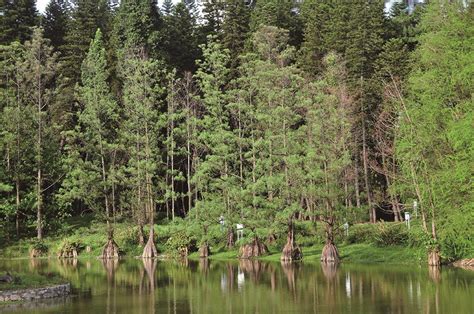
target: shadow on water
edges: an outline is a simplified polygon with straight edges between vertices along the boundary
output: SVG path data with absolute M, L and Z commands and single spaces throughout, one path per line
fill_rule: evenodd
M 65 299 L 48 300 L 43 302 L 26 303 L 21 307 L 0 307 L 0 312 L 25 313 L 153 313 L 162 311 L 172 313 L 241 313 L 317 312 L 321 313 L 338 312 L 457 313 L 471 313 L 474 306 L 474 273 L 460 269 L 446 268 L 441 269 L 406 265 L 349 265 L 266 262 L 255 260 L 241 260 L 221 262 L 205 259 L 195 260 L 161 261 L 150 259 L 100 260 L 92 259 L 66 260 L 0 260 L 0 273 L 7 270 L 45 274 L 54 273 L 72 283 L 73 295 Z

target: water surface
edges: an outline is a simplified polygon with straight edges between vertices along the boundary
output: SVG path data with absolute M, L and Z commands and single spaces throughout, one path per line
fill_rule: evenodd
M 420 266 L 398 265 L 367 265 L 343 264 L 338 267 L 324 267 L 318 263 L 302 263 L 286 265 L 256 261 L 158 261 L 130 259 L 103 262 L 95 259 L 85 260 L 27 259 L 21 260 L 0 260 L 0 273 L 9 270 L 14 271 L 58 274 L 72 283 L 73 295 L 66 298 L 29 303 L 0 306 L 0 313 L 76 313 L 80 314 L 111 313 L 474 313 L 474 272 L 454 268 L 432 269 Z

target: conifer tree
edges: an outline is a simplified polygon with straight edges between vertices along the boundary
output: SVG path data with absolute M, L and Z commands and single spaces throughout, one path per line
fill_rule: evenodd
M 170 15 L 169 15 L 164 18 L 163 41 L 163 48 L 165 52 L 167 63 L 172 67 L 176 68 L 178 73 L 181 74 L 186 71 L 191 71 L 192 73 L 195 69 L 195 61 L 198 57 L 199 50 L 198 50 L 196 34 L 197 29 L 196 25 L 196 21 L 184 3 L 178 3 L 173 9 Z
M 32 33 L 32 27 L 38 24 L 38 12 L 37 12 L 35 0 L 17 0 L 13 1 L 3 0 L 0 3 L 0 22 L 0 44 L 8 44 L 16 40 L 20 41 L 22 43 L 31 37 Z
M 210 1 L 205 1 L 202 7 L 203 23 L 200 30 L 200 43 L 204 44 L 207 38 L 207 36 L 211 35 L 215 36 L 221 33 L 222 29 L 223 15 L 224 5 L 223 1 L 217 0 L 208 0 Z
M 51 0 L 47 5 L 42 23 L 45 31 L 45 37 L 51 41 L 51 45 L 57 50 L 61 51 L 66 42 L 66 37 L 67 31 L 69 24 L 71 9 L 69 0 Z
M 142 47 L 148 56 L 153 57 L 162 56 L 162 52 L 160 46 L 160 31 L 163 22 L 157 4 L 156 0 L 150 1 L 128 0 L 121 1 L 114 20 L 113 33 L 113 43 L 115 49 L 121 50 L 127 47 Z M 123 56 L 118 57 L 123 59 Z
M 173 10 L 174 6 L 174 5 L 172 0 L 164 0 L 161 8 L 161 12 L 166 16 L 171 14 Z
M 45 211 L 44 196 L 46 190 L 44 186 L 45 178 L 48 175 L 46 166 L 54 160 L 50 154 L 53 151 L 58 151 L 54 147 L 54 129 L 51 123 L 51 102 L 54 95 L 54 90 L 49 87 L 54 85 L 54 80 L 57 74 L 57 55 L 53 53 L 53 48 L 49 46 L 49 41 L 43 37 L 43 30 L 35 27 L 31 41 L 25 42 L 25 62 L 21 65 L 25 78 L 25 88 L 28 92 L 27 97 L 29 100 L 28 105 L 35 108 L 35 115 L 34 119 L 36 131 L 35 142 L 36 187 L 36 199 L 37 219 L 36 226 L 38 239 L 42 240 L 45 223 L 44 220 Z
M 88 207 L 103 216 L 107 223 L 108 241 L 101 254 L 101 258 L 113 258 L 118 257 L 118 247 L 114 241 L 112 220 L 115 214 L 116 197 L 114 190 L 117 167 L 116 162 L 116 156 L 118 151 L 117 130 L 119 123 L 119 108 L 111 95 L 108 80 L 109 75 L 107 65 L 106 54 L 101 31 L 98 29 L 94 38 L 91 42 L 87 56 L 82 65 L 81 84 L 77 91 L 79 100 L 84 108 L 78 115 L 78 124 L 72 132 L 68 149 L 69 155 L 66 162 L 71 169 L 63 185 L 62 197 L 70 200 L 79 199 L 86 203 Z
M 256 4 L 251 13 L 250 25 L 253 32 L 259 29 L 261 25 L 275 26 L 289 31 L 289 44 L 298 48 L 302 41 L 303 25 L 300 18 L 299 11 L 299 6 L 298 2 L 288 1 L 266 0 L 261 0 L 256 2 Z
M 474 69 L 472 64 L 474 21 L 472 8 L 466 7 L 460 2 L 454 1 L 450 3 L 431 3 L 421 21 L 423 33 L 419 38 L 420 44 L 415 53 L 415 62 L 413 71 L 409 74 L 406 99 L 401 92 L 398 96 L 401 114 L 399 131 L 397 135 L 396 145 L 404 180 L 399 181 L 399 187 L 404 187 L 405 197 L 417 199 L 421 206 L 421 213 L 426 233 L 430 236 L 428 263 L 432 266 L 439 266 L 441 252 L 456 259 L 472 249 L 472 229 L 469 223 L 472 219 L 473 212 L 472 171 L 473 119 L 472 80 L 466 78 L 472 77 Z M 402 182 L 409 182 L 408 186 Z
M 134 211 L 138 216 L 139 227 L 142 228 L 147 216 L 150 227 L 149 238 L 141 257 L 150 258 L 158 256 L 154 241 L 154 215 L 159 194 L 157 179 L 156 175 L 161 168 L 160 159 L 161 154 L 159 145 L 158 130 L 163 127 L 159 114 L 161 104 L 162 90 L 160 86 L 162 79 L 160 68 L 161 64 L 153 59 L 148 59 L 143 48 L 133 49 L 129 47 L 121 74 L 124 79 L 123 103 L 124 109 L 124 121 L 121 128 L 121 138 L 127 150 L 127 163 L 124 170 L 127 178 L 128 201 Z
M 31 178 L 34 171 L 34 147 L 35 129 L 34 120 L 35 112 L 26 99 L 27 91 L 24 83 L 24 73 L 21 66 L 24 61 L 24 46 L 17 42 L 14 42 L 8 46 L 0 46 L 0 66 L 3 70 L 1 78 L 0 99 L 2 110 L 0 126 L 0 150 L 4 157 L 0 166 L 2 170 L 0 181 L 4 186 L 2 197 L 5 201 L 0 205 L 3 213 L 8 221 L 14 221 L 15 229 L 18 238 L 26 216 L 30 216 L 27 209 L 28 205 L 24 199 L 26 195 L 34 193 L 35 182 Z M 9 230 L 9 226 L 4 226 Z
M 226 0 L 224 4 L 224 18 L 222 26 L 223 35 L 222 36 L 222 42 L 225 48 L 230 51 L 231 63 L 231 75 L 235 75 L 234 72 L 238 65 L 238 55 L 243 52 L 246 40 L 248 39 L 249 34 L 250 11 L 243 1 L 237 0 Z

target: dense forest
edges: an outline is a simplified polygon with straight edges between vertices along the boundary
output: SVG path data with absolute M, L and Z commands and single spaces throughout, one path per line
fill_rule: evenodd
M 430 264 L 439 264 L 439 255 L 451 261 L 474 253 L 474 195 L 473 190 L 474 150 L 474 6 L 465 1 L 426 1 L 413 9 L 402 1 L 386 12 L 383 1 L 347 1 L 315 0 L 295 1 L 259 0 L 249 3 L 239 0 L 209 0 L 200 5 L 192 0 L 177 3 L 167 0 L 159 7 L 156 1 L 120 0 L 51 0 L 44 14 L 37 12 L 35 0 L 0 1 L 0 227 L 0 240 L 4 243 L 35 237 L 39 240 L 56 233 L 70 218 L 92 215 L 107 225 L 108 239 L 101 256 L 114 258 L 120 251 L 114 239 L 114 225 L 123 221 L 133 226 L 144 257 L 157 256 L 153 230 L 172 223 L 191 234 L 205 256 L 211 239 L 217 237 L 230 248 L 236 245 L 236 223 L 246 226 L 241 255 L 248 258 L 266 252 L 266 242 L 284 238 L 284 259 L 300 259 L 301 253 L 296 241 L 300 222 L 315 222 L 324 228 L 323 261 L 338 261 L 337 238 L 342 225 L 388 221 L 403 222 L 407 211 L 420 222 Z

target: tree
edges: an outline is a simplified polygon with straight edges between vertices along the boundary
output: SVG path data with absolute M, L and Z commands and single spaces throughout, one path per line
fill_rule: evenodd
M 198 57 L 199 53 L 196 34 L 197 29 L 196 25 L 196 21 L 184 3 L 178 3 L 173 9 L 170 15 L 168 15 L 164 18 L 163 41 L 163 47 L 166 57 L 167 64 L 175 68 L 180 75 L 186 71 L 194 72 L 195 68 L 195 62 Z
M 192 180 L 195 186 L 196 192 L 199 197 L 190 213 L 197 220 L 202 221 L 202 215 L 212 222 L 218 222 L 220 216 L 224 216 L 230 228 L 236 212 L 235 204 L 231 199 L 231 189 L 237 183 L 232 173 L 233 163 L 235 159 L 234 150 L 234 137 L 230 127 L 229 114 L 225 99 L 224 86 L 228 75 L 229 51 L 214 37 L 209 37 L 208 44 L 202 47 L 203 53 L 203 60 L 198 62 L 199 67 L 195 76 L 202 95 L 201 102 L 205 111 L 197 122 L 198 128 L 198 143 L 201 154 L 200 158 L 195 166 L 195 170 Z M 206 223 L 200 224 L 205 230 L 210 225 Z
M 150 228 L 149 238 L 141 257 L 150 258 L 158 256 L 154 241 L 154 214 L 159 193 L 157 179 L 157 174 L 161 167 L 160 160 L 161 155 L 158 134 L 158 130 L 163 127 L 159 116 L 162 93 L 160 85 L 162 80 L 160 68 L 162 64 L 152 59 L 148 59 L 143 48 L 129 49 L 124 62 L 123 72 L 121 74 L 124 79 L 123 104 L 124 108 L 124 121 L 121 128 L 121 138 L 127 150 L 127 162 L 125 169 L 129 202 L 139 217 L 139 226 L 141 230 L 146 217 L 148 217 Z
M 275 26 L 289 31 L 289 44 L 296 47 L 299 47 L 302 41 L 303 25 L 300 18 L 298 2 L 294 1 L 261 0 L 256 2 L 255 6 L 252 10 L 250 22 L 252 33 L 259 29 L 261 25 Z
M 105 211 L 105 219 L 107 223 L 108 241 L 103 250 L 101 257 L 106 258 L 118 257 L 118 247 L 113 238 L 113 228 L 111 220 L 115 215 L 116 196 L 115 192 L 117 165 L 116 157 L 119 147 L 117 139 L 120 113 L 117 103 L 113 100 L 108 83 L 109 75 L 107 65 L 106 54 L 100 29 L 98 29 L 94 38 L 91 42 L 87 56 L 82 65 L 81 85 L 77 90 L 78 98 L 82 105 L 83 109 L 78 115 L 78 123 L 75 130 L 71 132 L 70 144 L 68 148 L 69 154 L 66 162 L 70 168 L 68 175 L 63 184 L 63 197 L 70 200 L 79 199 L 83 201 L 93 210 L 100 213 Z
M 396 147 L 401 163 L 401 169 L 408 186 L 401 181 L 398 186 L 405 187 L 405 197 L 409 198 L 415 196 L 421 206 L 427 225 L 425 231 L 430 235 L 428 264 L 437 267 L 440 263 L 440 249 L 450 259 L 459 258 L 468 252 L 472 252 L 472 231 L 468 221 L 472 221 L 472 138 L 473 105 L 472 98 L 473 85 L 471 80 L 466 78 L 472 77 L 474 69 L 472 63 L 474 25 L 472 8 L 466 7 L 460 2 L 455 1 L 450 3 L 430 3 L 421 22 L 423 32 L 419 39 L 420 45 L 416 48 L 414 70 L 409 74 L 406 98 L 399 92 L 400 116 L 400 127 L 397 133 Z
M 172 12 L 174 8 L 174 5 L 172 0 L 164 0 L 161 9 L 162 13 L 166 16 L 170 15 Z
M 108 0 L 77 0 L 75 4 L 70 23 L 65 39 L 64 54 L 62 57 L 63 66 L 62 71 L 63 76 L 68 79 L 67 85 L 68 85 L 72 96 L 74 87 L 76 83 L 80 82 L 81 76 L 81 65 L 88 51 L 91 40 L 94 38 L 96 31 L 99 28 L 106 33 L 109 29 L 110 17 L 110 8 Z
M 250 28 L 249 29 L 250 11 L 243 1 L 237 0 L 226 0 L 224 6 L 224 18 L 222 26 L 223 35 L 222 38 L 222 42 L 224 47 L 229 50 L 230 54 L 231 62 L 230 66 L 231 70 L 231 75 L 235 75 L 234 72 L 238 65 L 238 55 L 243 52 Z
M 49 88 L 53 83 L 58 70 L 57 59 L 57 55 L 53 53 L 53 48 L 49 46 L 49 41 L 43 37 L 43 30 L 40 28 L 34 28 L 33 33 L 32 40 L 25 43 L 25 61 L 22 65 L 22 70 L 25 74 L 25 83 L 29 94 L 27 96 L 30 100 L 28 104 L 36 109 L 35 120 L 36 133 L 35 146 L 36 180 L 36 197 L 37 219 L 36 225 L 37 231 L 37 237 L 40 241 L 43 237 L 44 222 L 43 218 L 44 214 L 44 193 L 46 189 L 43 185 L 45 179 L 47 162 L 51 162 L 52 159 L 47 158 L 50 150 L 54 142 L 52 138 L 54 134 L 54 129 L 50 122 L 50 114 L 49 107 L 55 91 Z
M 70 4 L 69 0 L 53 0 L 48 3 L 46 8 L 44 16 L 42 22 L 43 28 L 44 26 L 45 37 L 49 39 L 52 45 L 56 50 L 61 51 L 66 42 L 66 36 L 70 18 L 71 10 Z
M 36 9 L 36 4 L 34 0 L 18 0 L 14 1 L 2 0 L 0 3 L 0 12 L 3 12 L 0 16 L 0 44 L 8 44 L 16 40 L 20 41 L 22 43 L 29 39 L 32 34 L 32 27 L 38 24 L 38 13 Z
M 221 33 L 222 29 L 224 2 L 219 0 L 210 0 L 203 3 L 202 7 L 203 23 L 200 30 L 200 44 L 204 44 L 208 36 L 211 35 L 215 36 Z
M 24 62 L 25 53 L 24 46 L 17 42 L 14 42 L 8 46 L 1 46 L 0 50 L 2 74 L 1 78 L 0 99 L 2 109 L 0 135 L 1 133 L 0 150 L 4 156 L 1 167 L 2 173 L 0 181 L 4 186 L 2 190 L 2 197 L 5 201 L 1 204 L 3 217 L 9 222 L 14 218 L 17 238 L 19 238 L 22 221 L 22 213 L 26 216 L 28 204 L 24 199 L 29 194 L 34 193 L 34 183 L 31 179 L 31 175 L 34 171 L 34 149 L 35 128 L 33 118 L 35 114 L 31 106 L 27 106 L 26 89 L 24 82 L 24 73 L 21 66 Z
M 120 1 L 120 5 L 115 16 L 113 30 L 113 44 L 115 49 L 120 51 L 127 47 L 141 47 L 148 56 L 153 57 L 162 56 L 160 36 L 160 31 L 163 22 L 157 5 L 156 0 L 149 1 L 129 0 Z M 124 58 L 124 56 L 117 56 L 120 58 Z

